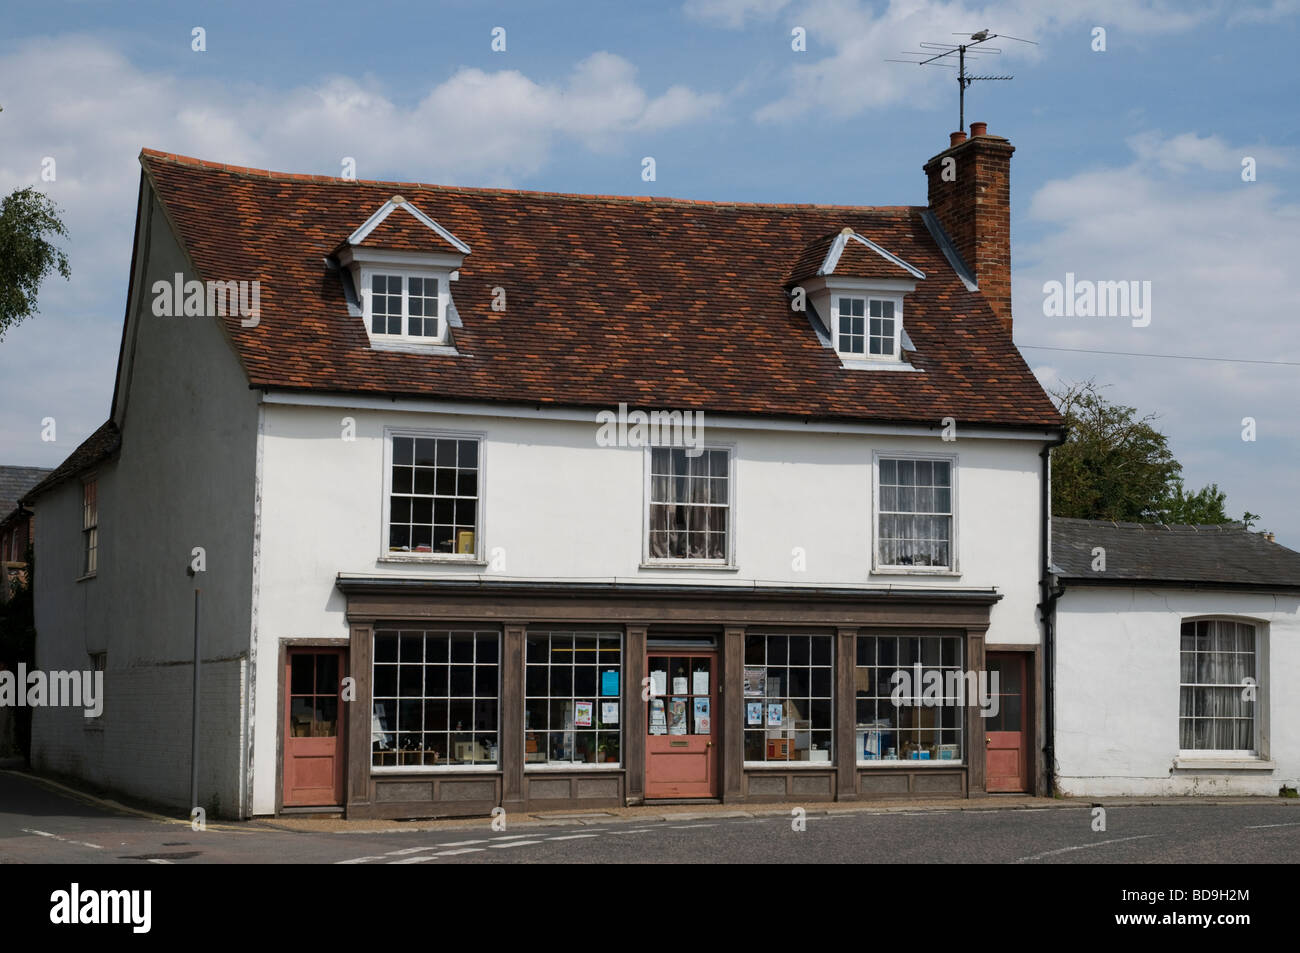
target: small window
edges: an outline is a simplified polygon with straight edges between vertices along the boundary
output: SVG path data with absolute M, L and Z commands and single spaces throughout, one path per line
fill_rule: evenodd
M 436 767 L 499 764 L 500 633 L 495 631 L 375 630 L 373 658 L 372 767 Z
M 650 449 L 649 554 L 651 560 L 680 561 L 695 560 L 725 563 L 729 560 L 729 534 L 731 507 L 730 452 L 726 449 L 707 449 L 692 458 L 685 449 L 656 447 Z
M 88 479 L 83 485 L 83 576 L 91 576 L 97 572 L 97 548 L 98 544 L 97 523 L 97 481 Z
M 369 273 L 366 289 L 366 318 L 372 335 L 390 338 L 402 338 L 431 343 L 441 343 L 445 338 L 446 325 L 443 303 L 443 278 L 439 276 L 389 273 Z
M 775 634 L 746 635 L 743 678 L 744 760 L 748 762 L 788 762 L 833 763 L 834 703 L 834 636 L 828 635 Z
M 524 734 L 526 764 L 621 764 L 621 685 L 622 635 L 617 632 L 529 631 L 526 642 Z
M 955 569 L 954 522 L 953 461 L 948 459 L 879 458 L 878 463 L 877 525 L 876 555 L 878 567 Z
M 445 435 L 400 433 L 391 435 L 391 457 L 387 551 L 391 554 L 414 554 L 456 556 L 472 559 L 479 553 L 480 524 L 481 438 Z
M 901 316 L 901 303 L 892 298 L 836 296 L 836 347 L 841 356 L 861 359 L 894 360 L 899 356 L 899 320 Z
M 1226 620 L 1196 620 L 1181 625 L 1179 747 L 1182 752 L 1212 752 L 1218 755 L 1257 756 L 1258 634 L 1255 624 Z

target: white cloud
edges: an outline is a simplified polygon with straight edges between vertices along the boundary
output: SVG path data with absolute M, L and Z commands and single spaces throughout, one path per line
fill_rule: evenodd
M 888 62 L 922 41 L 952 42 L 960 38 L 946 33 L 954 28 L 976 31 L 987 27 L 1004 36 L 1046 41 L 1072 30 L 1087 44 L 1093 24 L 1134 34 L 1156 34 L 1187 30 L 1214 14 L 1214 7 L 1175 5 L 1157 0 L 1102 0 L 1045 4 L 1028 0 L 974 4 L 951 0 L 891 0 L 880 12 L 864 0 L 807 0 L 789 11 L 790 19 L 808 30 L 808 52 L 787 72 L 788 91 L 755 112 L 758 119 L 772 121 L 805 118 L 811 110 L 824 110 L 835 116 L 852 116 L 867 109 L 932 97 L 953 83 L 948 70 L 914 67 Z M 714 19 L 735 27 L 766 10 L 769 5 L 741 0 L 694 0 L 687 11 L 717 10 Z M 997 60 L 1009 64 L 1042 56 L 1041 48 L 1009 39 L 989 44 L 1004 51 Z
M 0 347 L 0 462 L 54 464 L 107 416 L 129 268 L 141 146 L 232 164 L 318 174 L 340 174 L 343 156 L 355 157 L 359 177 L 484 185 L 510 184 L 545 167 L 559 148 L 602 150 L 712 116 L 724 97 L 676 85 L 656 95 L 641 87 L 634 65 L 613 53 L 595 52 L 559 81 L 537 81 L 517 71 L 461 68 L 408 105 L 376 80 L 336 74 L 290 90 L 208 82 L 141 68 L 97 38 L 67 36 L 32 40 L 0 59 L 0 194 L 35 183 L 62 207 L 73 281 L 49 280 L 41 290 L 41 313 L 7 333 Z M 60 420 L 58 445 L 39 443 L 39 419 L 49 414 Z M 56 159 L 56 181 L 39 181 L 44 156 Z M 627 177 L 637 182 L 638 166 Z
M 684 10 L 688 16 L 701 21 L 714 22 L 733 28 L 743 27 L 749 20 L 768 20 L 781 10 L 789 5 L 789 0 L 687 0 L 684 6 Z
M 1294 262 L 1300 258 L 1300 209 L 1283 201 L 1279 189 L 1265 182 L 1241 182 L 1239 157 L 1261 151 L 1190 133 L 1167 136 L 1149 132 L 1130 141 L 1135 157 L 1127 166 L 1091 170 L 1045 184 L 1032 196 L 1027 221 L 1037 235 L 1028 243 L 1021 236 L 1013 250 L 1016 338 L 1019 343 L 1114 351 L 1300 362 L 1300 336 L 1293 317 L 1300 312 L 1300 286 L 1294 281 Z M 1025 349 L 1043 383 L 1092 377 L 1110 385 L 1110 398 L 1158 415 L 1191 486 L 1217 481 L 1227 492 L 1231 516 L 1249 507 L 1293 546 L 1300 545 L 1300 515 L 1294 507 L 1295 474 L 1300 467 L 1300 376 L 1298 367 L 1104 356 Z M 1079 279 L 1152 282 L 1151 326 L 1140 329 L 1124 318 L 1044 318 L 1042 283 L 1063 280 L 1069 271 Z M 1256 417 L 1260 437 L 1253 443 L 1241 441 L 1241 419 Z M 1293 150 L 1277 150 L 1269 160 L 1288 165 L 1297 158 Z

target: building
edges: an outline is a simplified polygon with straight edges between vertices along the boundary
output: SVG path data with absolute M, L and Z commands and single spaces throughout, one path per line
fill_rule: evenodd
M 51 472 L 48 468 L 9 466 L 0 466 L 0 577 L 0 603 L 9 600 L 14 584 L 22 584 L 26 577 L 26 553 L 34 538 L 34 522 L 31 512 L 18 504 L 20 498 Z
M 1061 420 L 1011 341 L 1008 143 L 977 124 L 927 163 L 928 205 L 880 208 L 745 204 L 441 187 L 273 173 L 144 151 L 130 289 L 110 422 L 27 499 L 40 516 L 37 661 L 45 668 L 105 668 L 104 716 L 52 708 L 36 712 L 35 763 L 179 806 L 189 798 L 190 665 L 196 584 L 202 590 L 201 804 L 236 817 L 341 806 L 350 817 L 478 814 L 506 810 L 619 806 L 662 797 L 754 802 L 1045 791 L 1041 594 L 1047 550 L 1047 449 L 1062 437 Z M 945 678 L 943 694 L 897 706 L 889 677 L 897 670 Z M 949 695 L 990 669 L 1003 675 L 998 698 Z
M 1300 555 L 1236 524 L 1216 526 L 1157 526 L 1057 518 L 1053 520 L 1055 756 L 1059 792 L 1079 796 L 1154 795 L 1271 795 L 1300 787 L 1300 703 L 1287 689 L 1300 669 Z

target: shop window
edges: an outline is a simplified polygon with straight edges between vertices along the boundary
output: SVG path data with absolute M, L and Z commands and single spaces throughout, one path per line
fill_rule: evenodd
M 834 719 L 833 687 L 834 664 L 833 635 L 755 634 L 746 636 L 744 671 L 744 758 L 746 762 L 831 762 Z
M 498 764 L 499 671 L 500 639 L 498 631 L 434 630 L 376 630 L 374 637 L 373 672 L 372 763 L 374 767 L 414 766 L 439 767 Z
M 1254 624 L 1229 620 L 1210 619 L 1185 622 L 1181 625 L 1179 748 L 1185 754 L 1212 753 L 1217 756 L 1256 757 L 1258 752 L 1256 719 L 1259 678 L 1257 671 L 1258 630 Z
M 856 762 L 874 763 L 893 761 L 958 763 L 964 758 L 963 735 L 964 707 L 977 699 L 970 694 L 978 689 L 964 673 L 962 636 L 861 636 L 857 637 L 855 678 Z
M 621 764 L 621 720 L 622 634 L 615 632 L 529 631 L 526 642 L 525 697 L 524 720 L 526 764 Z

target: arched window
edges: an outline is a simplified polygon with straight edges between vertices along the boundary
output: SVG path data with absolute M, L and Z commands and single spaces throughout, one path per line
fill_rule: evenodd
M 1256 756 L 1258 749 L 1258 715 L 1260 627 L 1254 622 L 1226 619 L 1199 619 L 1186 621 L 1181 625 L 1179 748 L 1184 752 L 1211 752 L 1232 756 Z

